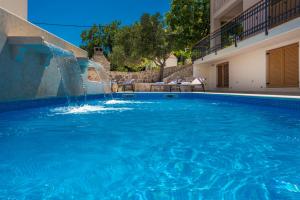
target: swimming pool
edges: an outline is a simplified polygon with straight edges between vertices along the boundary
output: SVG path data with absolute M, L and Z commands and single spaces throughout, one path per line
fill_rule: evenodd
M 300 198 L 300 101 L 296 100 L 218 95 L 159 94 L 143 95 L 121 94 L 112 99 L 94 98 L 81 106 L 54 105 L 17 111 L 4 112 L 0 114 L 0 199 L 165 199 L 181 199 L 278 199 L 291 200 Z

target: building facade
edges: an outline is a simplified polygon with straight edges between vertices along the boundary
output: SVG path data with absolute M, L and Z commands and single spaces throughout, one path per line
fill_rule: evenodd
M 300 20 L 300 0 L 211 0 L 211 32 L 209 36 L 203 39 L 196 44 L 193 50 L 193 56 L 194 62 L 193 71 L 195 77 L 204 77 L 207 81 L 207 86 L 209 90 L 238 91 L 264 91 L 287 92 L 300 92 L 299 77 L 300 77 L 299 62 Z
M 0 7 L 1 7 L 18 16 L 23 18 L 27 20 L 28 16 L 28 0 L 0 0 Z

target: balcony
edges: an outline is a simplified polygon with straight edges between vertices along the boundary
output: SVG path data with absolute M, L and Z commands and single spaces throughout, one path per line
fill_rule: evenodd
M 287 22 L 291 20 L 300 16 L 300 0 L 262 0 L 237 16 L 235 17 L 220 28 L 209 35 L 197 43 L 193 48 L 193 60 L 202 59 L 206 56 L 212 53 L 216 53 L 221 50 L 233 45 L 237 46 L 239 42 L 245 40 L 258 34 L 263 32 L 267 35 L 269 30 L 277 26 Z

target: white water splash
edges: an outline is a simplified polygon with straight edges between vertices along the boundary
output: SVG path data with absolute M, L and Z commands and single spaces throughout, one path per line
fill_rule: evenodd
M 84 106 L 74 106 L 55 108 L 50 111 L 56 114 L 86 114 L 93 113 L 97 112 L 98 113 L 106 111 L 120 111 L 132 110 L 132 108 L 116 108 L 100 106 L 86 105 L 82 105 Z
M 109 101 L 105 101 L 104 104 L 109 105 L 124 104 L 141 104 L 152 103 L 152 102 L 136 101 L 120 100 L 107 100 Z

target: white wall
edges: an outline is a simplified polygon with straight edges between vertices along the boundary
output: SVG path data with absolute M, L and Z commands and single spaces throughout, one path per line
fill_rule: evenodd
M 295 91 L 299 92 L 300 90 L 296 88 L 278 88 L 272 89 L 266 87 L 267 67 L 267 60 L 266 51 L 298 42 L 300 43 L 300 36 L 299 38 L 283 42 L 278 44 L 274 43 L 274 44 L 239 55 L 230 58 L 224 59 L 215 63 L 205 64 L 194 64 L 194 76 L 199 76 L 207 78 L 207 85 L 208 89 L 213 90 L 217 89 L 217 78 L 216 65 L 225 62 L 229 62 L 229 89 L 226 90 L 239 91 L 271 91 L 290 92 Z
M 28 16 L 28 0 L 0 0 L 0 7 L 1 7 L 23 18 L 27 20 Z

